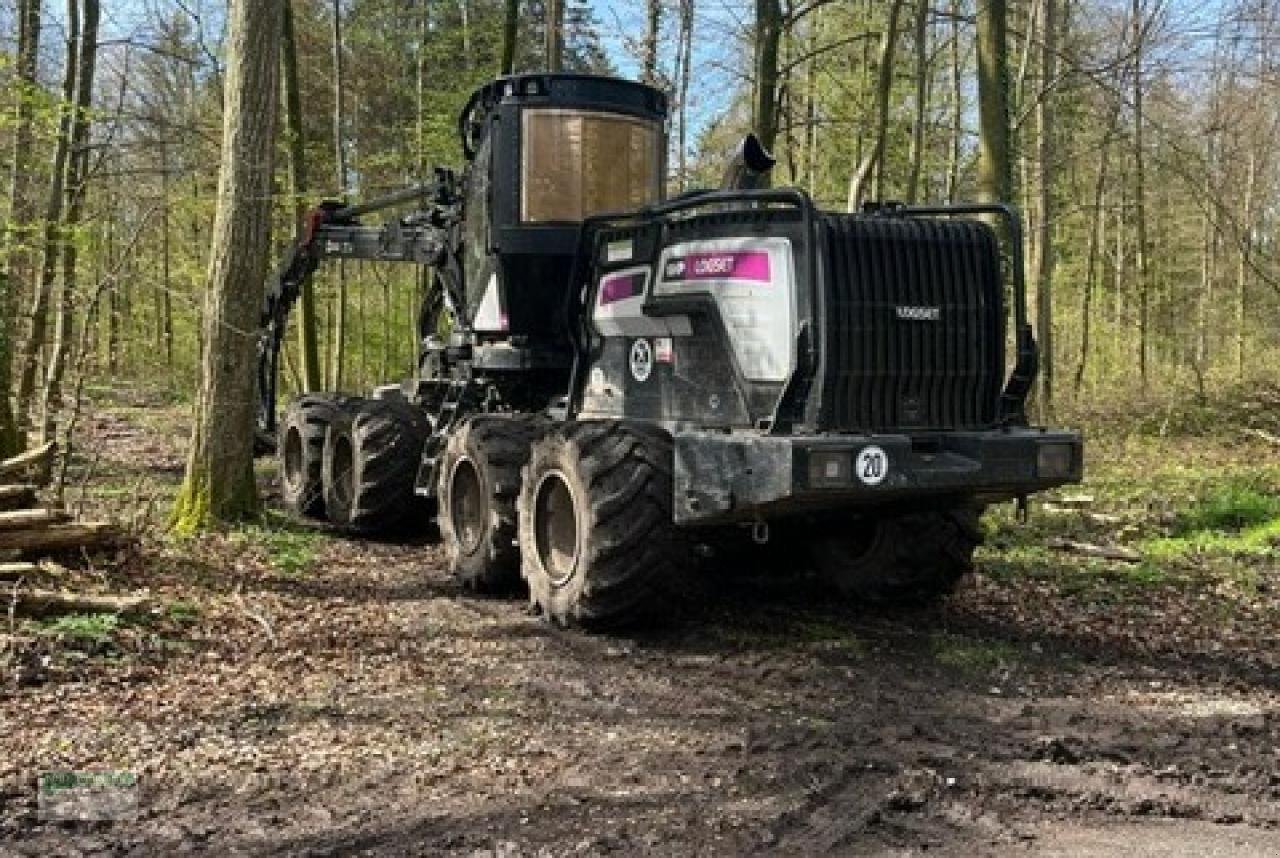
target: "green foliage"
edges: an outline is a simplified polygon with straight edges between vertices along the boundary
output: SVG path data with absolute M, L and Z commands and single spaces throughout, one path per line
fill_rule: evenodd
M 273 568 L 286 575 L 298 575 L 306 572 L 314 566 L 324 539 L 323 534 L 311 528 L 301 527 L 279 514 L 268 513 L 259 524 L 245 526 L 232 533 L 233 542 L 258 549 Z
M 982 640 L 958 635 L 938 632 L 930 636 L 930 648 L 935 660 L 945 666 L 968 672 L 986 672 L 1021 661 L 1022 654 L 1018 648 L 1009 642 L 997 640 Z
M 40 623 L 41 633 L 87 643 L 102 644 L 109 642 L 121 623 L 120 616 L 112 613 L 93 613 L 89 614 L 70 614 Z
M 1240 531 L 1262 525 L 1274 524 L 1280 527 L 1280 495 L 1269 493 L 1250 483 L 1244 482 L 1231 482 L 1215 489 L 1191 508 L 1180 515 L 1174 528 L 1174 534 L 1181 536 L 1204 531 Z
M 177 600 L 169 603 L 166 609 L 166 613 L 169 618 L 176 622 L 187 624 L 196 622 L 200 614 L 200 609 L 198 605 L 192 602 L 183 600 Z

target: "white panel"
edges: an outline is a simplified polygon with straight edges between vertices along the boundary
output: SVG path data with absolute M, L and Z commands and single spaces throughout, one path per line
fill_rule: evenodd
M 495 272 L 491 277 L 483 295 L 473 325 L 476 330 L 481 331 L 501 332 L 508 330 L 508 321 L 506 314 L 502 312 L 497 273 Z
M 659 264 L 660 277 L 654 293 L 665 296 L 708 294 L 714 299 L 726 326 L 735 355 L 745 377 L 753 381 L 785 382 L 795 365 L 795 279 L 790 240 L 783 238 L 734 238 L 682 243 L 664 249 Z

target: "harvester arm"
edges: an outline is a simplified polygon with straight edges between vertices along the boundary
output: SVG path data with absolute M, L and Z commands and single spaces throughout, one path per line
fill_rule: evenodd
M 327 201 L 306 215 L 298 237 L 268 281 L 262 309 L 258 345 L 259 433 L 273 439 L 276 428 L 276 400 L 279 359 L 289 316 L 295 302 L 321 263 L 329 259 L 349 259 L 401 262 L 452 269 L 448 259 L 460 219 L 460 201 L 454 175 L 450 170 L 437 169 L 434 181 L 353 206 Z M 416 201 L 420 207 L 379 226 L 361 224 L 361 216 Z M 455 278 L 442 278 L 449 286 Z

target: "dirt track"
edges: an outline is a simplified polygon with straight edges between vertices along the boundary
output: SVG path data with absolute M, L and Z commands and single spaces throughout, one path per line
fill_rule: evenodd
M 26 663 L 52 659 L 45 676 L 0 685 L 0 854 L 403 855 L 787 854 L 1280 855 L 1280 593 L 1272 560 L 1197 582 L 1149 582 L 1128 572 L 1036 555 L 1019 566 L 1019 546 L 1040 542 L 1039 532 L 998 544 L 980 559 L 984 574 L 942 607 L 920 613 L 860 612 L 839 605 L 813 580 L 723 569 L 675 605 L 666 630 L 627 639 L 555 630 L 517 603 L 465 599 L 443 570 L 437 546 L 357 543 L 283 529 L 209 537 L 188 545 L 153 540 L 118 569 L 82 579 L 115 591 L 148 589 L 161 604 L 198 604 L 198 616 L 123 628 L 105 650 L 26 652 Z M 158 429 L 105 415 L 89 429 L 104 460 L 95 477 L 105 497 L 136 496 L 139 473 L 169 493 L 180 471 L 183 416 L 175 412 Z M 118 823 L 51 823 L 36 818 L 35 773 L 58 769 L 132 769 L 141 779 L 140 818 Z M 1256 451 L 1232 448 L 1213 474 L 1258 462 Z
M 192 641 L 195 650 L 152 670 L 128 668 L 89 684 L 59 683 L 0 696 L 5 733 L 3 837 L 16 854 L 130 851 L 154 854 L 621 854 L 868 853 L 885 852 L 1104 854 L 1179 843 L 1229 854 L 1280 854 L 1280 677 L 1224 660 L 1191 666 L 996 628 L 982 613 L 982 581 L 937 613 L 861 615 L 827 605 L 823 593 L 802 579 L 754 578 L 739 582 L 735 595 L 683 606 L 671 629 L 651 636 L 612 640 L 554 630 L 516 604 L 462 599 L 440 569 L 436 547 L 360 546 L 334 542 L 317 574 L 249 580 Z M 130 767 L 143 775 L 142 817 L 134 823 L 61 825 L 35 822 L 30 772 L 55 765 Z

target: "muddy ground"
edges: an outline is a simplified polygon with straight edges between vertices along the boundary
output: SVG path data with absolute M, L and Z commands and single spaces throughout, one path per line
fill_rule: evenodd
M 946 604 L 917 612 L 866 610 L 839 604 L 811 577 L 722 568 L 677 605 L 663 629 L 625 637 L 591 636 L 552 628 L 517 602 L 463 597 L 431 543 L 354 543 L 280 522 L 188 543 L 147 528 L 179 472 L 181 427 L 125 410 L 96 419 L 95 483 L 110 487 L 85 498 L 144 521 L 142 547 L 82 572 L 86 586 L 153 595 L 153 617 L 88 640 L 64 629 L 12 627 L 0 700 L 0 854 L 412 855 L 785 854 L 1280 855 L 1280 585 L 1275 558 L 1265 552 L 1201 574 L 1193 561 L 1175 577 L 1043 553 L 1036 547 L 1056 525 L 996 527 L 976 578 Z M 50 822 L 38 818 L 36 772 L 63 769 L 128 769 L 139 776 L 138 818 L 114 822 Z M 1217 468 L 1252 468 L 1261 451 L 1244 444 L 1219 450 Z M 1162 510 L 1120 497 L 1103 517 L 1130 515 L 1139 529 Z

